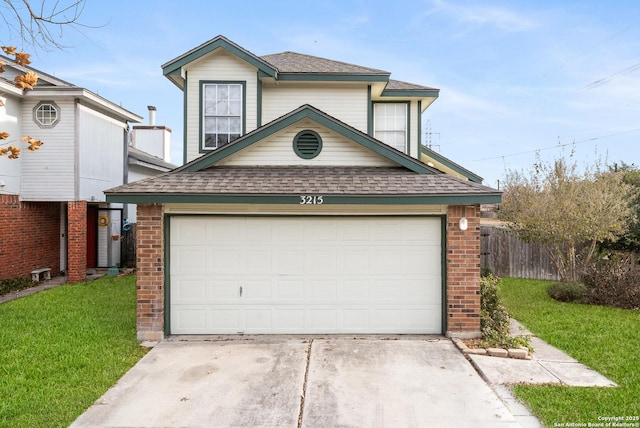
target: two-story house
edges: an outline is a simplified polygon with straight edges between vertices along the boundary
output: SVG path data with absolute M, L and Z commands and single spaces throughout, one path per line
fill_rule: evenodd
M 129 217 L 128 212 L 136 209 L 122 204 L 106 203 L 104 190 L 139 178 L 153 176 L 176 167 L 156 153 L 130 146 L 129 124 L 141 122 L 141 117 L 94 93 L 36 69 L 18 64 L 10 58 L 0 56 L 4 71 L 0 76 L 0 131 L 10 133 L 9 139 L 0 142 L 20 145 L 19 138 L 27 135 L 44 142 L 38 151 L 30 152 L 23 148 L 19 158 L 0 157 L 0 279 L 29 277 L 31 272 L 45 267 L 50 275 L 66 274 L 71 282 L 85 280 L 87 269 L 117 266 L 120 262 L 120 238 L 123 221 Z M 38 84 L 32 90 L 24 91 L 13 86 L 14 77 L 33 70 L 39 77 Z M 151 132 L 170 132 L 169 128 L 141 126 L 140 133 Z M 146 136 L 142 135 L 137 139 L 144 141 Z
M 163 65 L 163 74 L 184 93 L 184 165 L 168 173 L 107 191 L 107 201 L 138 204 L 138 268 L 137 327 L 139 340 L 156 340 L 170 334 L 337 333 L 395 333 L 479 335 L 480 327 L 480 267 L 479 204 L 500 202 L 500 192 L 480 184 L 480 177 L 421 145 L 421 113 L 439 97 L 438 89 L 392 80 L 386 71 L 290 52 L 258 56 L 220 35 Z

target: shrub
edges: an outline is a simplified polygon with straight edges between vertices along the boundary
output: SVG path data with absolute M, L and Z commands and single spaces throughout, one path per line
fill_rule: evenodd
M 547 294 L 554 299 L 562 302 L 566 302 L 587 303 L 586 290 L 585 286 L 583 284 L 575 282 L 560 282 L 552 284 L 547 290 Z
M 481 316 L 480 320 L 482 337 L 481 346 L 486 347 L 513 348 L 524 346 L 531 350 L 529 337 L 512 337 L 510 334 L 510 317 L 498 294 L 498 286 L 499 278 L 490 273 L 488 276 L 482 277 L 480 281 L 481 291 Z
M 14 278 L 10 279 L 0 280 L 0 295 L 7 294 L 14 291 L 17 291 L 35 286 L 38 283 L 30 278 Z
M 636 256 L 632 253 L 615 252 L 605 257 L 601 257 L 592 261 L 583 277 L 583 282 L 586 288 L 586 296 L 589 303 L 593 304 L 617 307 L 628 309 L 640 309 L 640 268 L 637 263 Z

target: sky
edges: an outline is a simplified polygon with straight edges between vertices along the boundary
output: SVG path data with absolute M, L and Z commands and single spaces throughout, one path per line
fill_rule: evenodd
M 84 25 L 55 32 L 65 49 L 34 49 L 2 25 L 0 29 L 0 43 L 12 44 L 32 53 L 33 67 L 101 95 L 146 119 L 148 104 L 157 107 L 156 124 L 172 128 L 172 163 L 182 163 L 182 92 L 162 75 L 161 65 L 220 34 L 257 55 L 292 51 L 390 71 L 391 78 L 441 89 L 439 97 L 423 114 L 423 139 L 440 154 L 483 177 L 485 184 L 498 189 L 509 171 L 530 170 L 538 158 L 548 162 L 560 156 L 570 156 L 581 166 L 597 162 L 640 165 L 640 2 L 633 0 L 530 1 L 526 0 L 397 0 L 392 2 L 352 0 L 243 2 L 239 1 L 153 0 L 88 0 L 79 21 Z

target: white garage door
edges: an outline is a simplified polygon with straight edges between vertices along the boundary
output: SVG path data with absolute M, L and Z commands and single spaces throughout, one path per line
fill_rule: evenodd
M 170 329 L 172 334 L 211 334 L 380 333 L 441 333 L 442 302 L 441 289 L 441 219 L 432 217 L 266 217 L 174 216 L 170 222 Z

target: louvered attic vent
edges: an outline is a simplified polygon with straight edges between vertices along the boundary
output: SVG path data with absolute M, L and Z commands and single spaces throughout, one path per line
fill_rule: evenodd
M 313 159 L 320 154 L 322 147 L 322 140 L 319 134 L 311 130 L 304 130 L 296 135 L 293 142 L 293 149 L 298 156 L 303 159 Z

